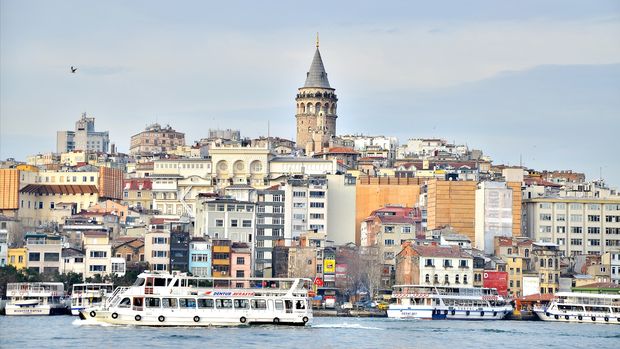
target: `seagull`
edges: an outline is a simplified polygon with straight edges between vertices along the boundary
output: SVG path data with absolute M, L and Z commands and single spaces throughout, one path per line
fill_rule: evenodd
M 72 65 L 71 67 L 70 70 L 71 68 L 71 73 L 76 73 L 77 69 L 78 68 L 74 68 Z

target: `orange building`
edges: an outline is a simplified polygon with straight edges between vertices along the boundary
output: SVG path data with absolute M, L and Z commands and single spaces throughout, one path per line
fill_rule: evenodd
M 19 208 L 19 178 L 20 174 L 18 169 L 0 169 L 0 213 L 10 216 L 14 216 L 15 211 Z
M 458 232 L 468 237 L 471 241 L 475 241 L 475 194 L 478 182 L 474 181 L 453 181 L 437 180 L 428 180 L 427 189 L 427 229 L 431 230 L 440 228 L 448 225 Z
M 356 186 L 356 233 L 355 237 L 357 246 L 361 244 L 361 222 L 374 211 L 390 204 L 410 207 L 414 207 L 418 202 L 420 193 L 420 184 L 423 179 L 415 178 L 381 177 L 370 177 L 362 176 L 357 179 Z
M 103 166 L 99 168 L 99 197 L 104 198 L 120 200 L 123 196 L 123 182 L 124 178 L 123 171 L 119 169 L 111 168 Z
M 520 237 L 521 233 L 522 203 L 521 204 L 522 196 L 522 190 L 520 182 L 506 182 L 506 186 L 512 189 L 512 211 L 513 215 L 512 219 L 513 223 L 512 231 L 513 237 Z

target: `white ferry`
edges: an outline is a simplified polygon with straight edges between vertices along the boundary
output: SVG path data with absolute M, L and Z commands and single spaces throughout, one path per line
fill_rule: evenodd
M 65 313 L 66 309 L 63 299 L 64 295 L 64 283 L 42 282 L 36 283 L 7 283 L 7 293 L 8 299 L 5 308 L 5 315 L 52 315 Z
M 103 283 L 86 283 L 82 284 L 74 284 L 72 288 L 71 299 L 71 311 L 72 315 L 79 315 L 79 311 L 83 309 L 101 305 L 105 298 L 109 297 L 112 293 L 114 289 L 113 284 Z
M 568 292 L 559 292 L 548 306 L 544 307 L 535 308 L 534 311 L 540 319 L 545 321 L 574 322 L 620 324 L 620 295 L 597 294 Z
M 389 305 L 387 312 L 388 318 L 407 319 L 418 319 L 441 320 L 446 319 L 469 320 L 501 320 L 514 309 L 503 297 L 498 294 L 496 288 L 450 287 L 415 285 L 397 285 L 393 288 L 392 299 L 393 303 Z
M 80 318 L 84 320 L 122 325 L 151 326 L 243 326 L 251 324 L 271 324 L 304 325 L 312 320 L 312 310 L 308 295 L 312 283 L 311 279 L 274 278 L 270 279 L 254 278 L 206 278 L 189 276 L 184 273 L 162 274 L 146 272 L 140 274 L 134 285 L 127 287 L 118 287 L 103 305 L 85 309 L 80 311 Z

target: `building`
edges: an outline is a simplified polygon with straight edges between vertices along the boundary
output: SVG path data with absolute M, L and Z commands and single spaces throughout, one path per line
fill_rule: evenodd
M 572 256 L 582 254 L 603 254 L 607 252 L 620 251 L 620 198 L 587 198 L 565 197 L 544 197 L 524 200 L 523 204 L 525 212 L 524 225 L 524 231 L 526 235 L 536 241 L 542 241 L 557 244 L 563 256 Z
M 189 252 L 189 247 L 190 235 L 188 231 L 176 231 L 172 230 L 170 234 L 170 260 L 171 270 L 174 270 L 184 272 L 189 272 L 189 260 L 190 259 Z
M 168 231 L 154 230 L 156 231 L 150 231 L 145 234 L 145 245 L 144 249 L 145 253 L 145 259 L 149 264 L 150 271 L 170 271 L 170 232 Z
M 329 190 L 329 194 L 327 198 L 327 217 L 337 217 L 337 219 L 331 219 L 326 227 L 327 239 L 333 241 L 334 245 L 344 245 L 348 243 L 355 242 L 356 214 L 356 178 L 349 175 L 328 174 L 326 177 Z
M 473 287 L 473 260 L 472 256 L 459 247 L 453 246 L 421 245 L 417 246 L 410 243 L 405 243 L 402 250 L 396 257 L 396 284 L 437 285 L 451 285 L 465 287 Z
M 54 184 L 49 185 L 43 184 L 29 184 L 20 190 L 20 202 L 19 217 L 25 225 L 29 226 L 45 224 L 52 222 L 63 224 L 65 220 L 78 212 L 82 210 L 86 210 L 97 203 L 99 198 L 97 187 L 92 185 Z
M 0 267 L 5 267 L 8 263 L 8 236 L 9 238 L 8 230 L 4 229 L 0 229 Z
M 141 263 L 145 261 L 145 243 L 143 237 L 119 237 L 114 239 L 112 249 L 112 255 L 117 258 L 123 258 L 127 265 L 135 265 Z
M 215 199 L 206 199 L 202 201 L 201 208 L 196 219 L 196 224 L 195 235 L 204 237 L 208 236 L 212 239 L 225 239 L 234 242 L 244 242 L 252 245 L 254 241 L 255 213 L 255 204 L 251 202 L 240 201 L 226 198 L 217 198 Z
M 532 240 L 525 238 L 497 237 L 494 240 L 494 254 L 506 262 L 506 272 L 508 272 L 508 294 L 515 297 L 524 297 L 523 280 L 524 275 L 531 274 L 535 272 L 532 259 L 533 244 Z
M 85 255 L 84 278 L 94 277 L 97 273 L 103 276 L 112 272 L 112 246 L 107 232 L 97 231 L 87 231 L 82 234 L 83 240 L 83 250 Z
M 620 252 L 608 252 L 602 255 L 602 263 L 609 271 L 610 281 L 618 285 L 620 284 Z
M 213 170 L 211 174 L 214 180 L 217 189 L 223 189 L 231 185 L 245 184 L 260 189 L 266 188 L 268 185 L 267 181 L 269 173 L 270 150 L 266 147 L 247 147 L 232 144 L 214 147 L 208 150 L 213 166 Z
M 231 249 L 231 277 L 242 278 L 252 277 L 252 253 L 251 249 L 249 245 L 245 243 L 233 243 Z M 234 287 L 248 287 L 248 285 L 241 284 L 237 283 Z
M 532 250 L 532 265 L 536 271 L 540 280 L 539 288 L 541 294 L 548 293 L 556 293 L 559 288 L 560 266 L 560 255 L 559 246 L 553 243 L 539 242 L 534 242 Z
M 138 211 L 145 210 L 153 210 L 153 204 L 152 181 L 151 179 L 141 178 L 126 179 L 124 183 L 122 204 Z
M 16 217 L 19 206 L 20 175 L 20 171 L 12 168 L 11 169 L 1 168 L 0 171 L 0 214 L 6 215 L 12 217 Z
M 159 154 L 176 149 L 179 146 L 185 146 L 185 137 L 184 133 L 178 132 L 168 125 L 164 127 L 157 123 L 155 123 L 146 127 L 145 130 L 135 135 L 131 136 L 130 145 L 130 154 L 132 155 L 147 156 L 155 154 Z
M 85 254 L 82 250 L 74 248 L 62 248 L 62 258 L 63 262 L 61 272 L 66 274 L 71 272 L 79 274 L 85 275 L 86 271 L 85 266 Z
M 212 274 L 213 277 L 231 277 L 231 241 L 226 239 L 212 239 Z
M 255 275 L 258 277 L 265 277 L 265 270 L 272 268 L 273 250 L 276 245 L 276 241 L 284 238 L 284 228 L 285 224 L 284 211 L 284 203 L 285 191 L 278 186 L 273 187 L 265 190 L 261 190 L 257 192 L 258 199 L 256 205 L 256 233 L 254 265 Z
M 236 141 L 240 141 L 241 139 L 240 130 L 226 129 L 209 129 L 208 131 L 209 139 L 218 139 L 216 138 L 231 140 Z
M 329 147 L 329 140 L 336 135 L 337 103 L 338 99 L 335 93 L 335 89 L 330 86 L 327 75 L 319 50 L 319 43 L 317 38 L 316 50 L 303 87 L 299 88 L 296 98 L 296 118 L 297 130 L 296 141 L 297 147 L 303 150 L 308 154 L 322 152 L 324 147 Z
M 8 264 L 18 269 L 23 269 L 27 268 L 27 264 L 28 250 L 24 247 L 17 248 L 9 248 L 7 252 Z
M 189 256 L 189 270 L 194 276 L 207 277 L 211 277 L 212 267 L 211 261 L 212 259 L 212 246 L 210 241 L 202 237 L 192 237 L 190 241 Z
M 42 233 L 25 233 L 25 245 L 27 252 L 27 258 L 26 265 L 28 269 L 41 273 L 49 274 L 61 272 L 62 262 L 60 258 L 62 250 L 61 237 L 58 235 L 50 235 Z
M 300 235 L 309 231 L 326 232 L 328 228 L 328 219 L 327 215 L 328 205 L 328 191 L 327 180 L 325 177 L 313 176 L 298 178 L 296 177 L 288 179 L 283 188 L 285 197 L 281 198 L 284 202 L 284 241 L 286 246 L 291 246 L 293 240 L 298 240 Z
M 508 237 L 512 236 L 513 223 L 512 221 L 513 215 L 512 210 L 513 206 L 512 197 L 513 192 L 512 188 L 506 186 L 506 182 L 482 182 L 478 184 L 478 188 L 475 193 L 475 246 L 487 254 L 492 254 L 494 250 L 494 239 L 499 236 Z
M 57 153 L 65 153 L 77 150 L 96 152 L 102 152 L 107 153 L 109 148 L 109 135 L 108 131 L 102 132 L 95 132 L 95 117 L 86 117 L 86 113 L 83 113 L 80 119 L 75 124 L 75 131 L 57 131 Z

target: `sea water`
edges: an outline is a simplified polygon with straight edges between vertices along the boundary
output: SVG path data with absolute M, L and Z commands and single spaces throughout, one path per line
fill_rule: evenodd
M 94 325 L 70 316 L 30 317 L 14 317 L 0 316 L 0 348 L 113 348 L 117 349 L 150 348 L 270 348 L 425 348 L 534 348 L 538 349 L 555 348 L 620 348 L 620 325 L 559 323 L 535 321 L 458 321 L 398 320 L 382 318 L 315 318 L 311 326 L 301 327 L 290 327 L 269 325 L 238 328 L 157 328 L 128 326 Z

